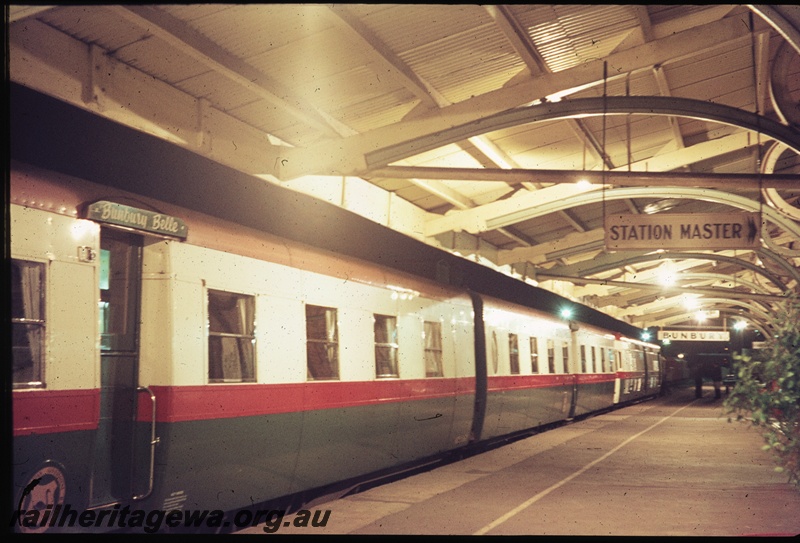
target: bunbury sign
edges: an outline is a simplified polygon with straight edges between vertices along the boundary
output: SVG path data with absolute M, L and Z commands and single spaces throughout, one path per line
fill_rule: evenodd
M 687 214 L 677 214 L 663 213 L 648 215 L 619 214 L 607 216 L 605 220 L 605 245 L 608 250 L 643 249 L 707 249 L 713 250 L 732 249 L 752 249 L 760 247 L 761 229 L 761 218 L 759 213 L 735 212 L 733 213 Z
M 697 330 L 689 331 L 675 331 L 663 330 L 658 332 L 658 339 L 662 340 L 667 339 L 673 341 L 730 341 L 730 335 L 729 331 L 701 331 Z

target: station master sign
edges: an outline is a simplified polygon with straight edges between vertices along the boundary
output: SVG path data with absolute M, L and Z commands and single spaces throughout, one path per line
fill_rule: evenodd
M 605 220 L 605 245 L 607 250 L 648 249 L 707 249 L 712 250 L 735 249 L 754 249 L 760 247 L 761 229 L 761 218 L 759 213 L 734 212 L 734 213 L 688 214 L 661 213 L 650 215 L 617 214 L 607 216 Z

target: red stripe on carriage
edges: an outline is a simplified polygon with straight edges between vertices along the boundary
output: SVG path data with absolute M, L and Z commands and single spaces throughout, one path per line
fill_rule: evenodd
M 641 378 L 645 376 L 645 371 L 628 371 L 624 372 L 619 370 L 616 374 L 616 377 L 620 379 L 630 379 Z
M 545 374 L 523 375 L 501 376 L 492 376 L 488 377 L 488 388 L 490 392 L 495 392 L 508 390 L 570 386 L 577 383 L 579 385 L 609 382 L 613 383 L 616 377 L 614 373 L 597 373 L 595 374 Z
M 416 401 L 452 397 L 474 393 L 475 380 L 473 376 L 450 379 L 426 379 L 406 380 L 394 379 L 353 382 L 327 381 L 281 384 L 226 384 L 191 386 L 150 386 L 157 398 L 157 422 L 175 422 L 265 415 L 374 405 L 405 401 Z M 575 375 L 556 374 L 552 375 L 522 375 L 489 377 L 489 392 L 571 385 L 575 382 Z M 149 405 L 140 404 L 138 419 L 142 421 L 150 420 L 151 414 Z M 609 374 L 602 378 L 613 381 L 615 375 Z
M 616 380 L 616 375 L 612 373 L 591 373 L 587 374 L 577 374 L 577 381 L 579 385 L 585 384 L 608 383 L 608 382 L 612 383 Z
M 12 392 L 13 426 L 13 436 L 77 431 L 82 430 L 94 430 L 98 427 L 99 411 L 99 400 L 100 394 L 98 388 L 88 390 L 61 390 L 57 391 L 45 390 L 16 391 Z
M 264 415 L 374 405 L 395 402 L 453 397 L 474 393 L 475 377 L 463 377 L 452 379 L 439 378 L 407 380 L 394 379 L 354 382 L 327 381 L 281 384 L 230 384 L 187 386 L 150 386 L 157 399 L 156 421 L 161 422 L 174 422 Z M 97 429 L 99 414 L 99 390 L 84 390 L 49 391 L 43 390 L 14 392 L 14 435 L 90 430 Z M 493 376 L 488 378 L 490 392 L 564 386 L 579 384 L 613 381 L 614 374 L 590 374 L 582 375 L 556 374 L 552 375 L 529 375 Z M 137 419 L 143 423 L 152 419 L 152 404 L 139 396 Z
M 377 381 L 355 382 L 327 381 L 281 384 L 228 384 L 193 386 L 150 386 L 157 399 L 157 422 L 172 422 L 253 416 L 363 406 L 402 401 L 444 398 L 473 393 L 475 377 L 465 377 L 452 379 L 430 379 L 408 380 L 390 379 Z M 138 420 L 145 421 L 151 417 L 150 406 L 140 402 Z
M 532 375 L 488 376 L 488 391 L 494 392 L 506 390 L 553 387 L 572 385 L 575 381 L 575 375 L 569 374 L 536 374 Z

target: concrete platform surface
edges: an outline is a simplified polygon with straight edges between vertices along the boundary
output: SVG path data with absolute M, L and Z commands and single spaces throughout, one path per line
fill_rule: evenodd
M 324 526 L 294 527 L 295 516 L 286 515 L 274 533 L 312 536 L 329 534 L 534 535 L 698 536 L 800 535 L 800 490 L 787 482 L 787 475 L 775 472 L 773 456 L 762 450 L 762 431 L 744 422 L 728 422 L 721 401 L 713 399 L 713 391 L 706 389 L 704 398 L 694 399 L 694 390 L 678 388 L 670 395 L 575 422 L 478 455 L 338 500 L 314 505 L 309 511 L 321 522 L 330 511 Z M 242 530 L 240 534 L 266 534 L 262 525 Z

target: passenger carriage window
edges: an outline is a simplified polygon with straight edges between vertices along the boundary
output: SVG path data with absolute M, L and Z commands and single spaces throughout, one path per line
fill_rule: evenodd
M 509 334 L 509 349 L 510 371 L 511 374 L 520 374 L 519 359 L 519 355 L 518 336 L 515 334 Z
M 255 374 L 254 297 L 245 295 L 208 289 L 209 369 L 209 382 L 215 383 L 230 382 L 255 382 Z
M 569 373 L 569 343 L 565 341 L 562 344 L 562 350 L 563 372 L 565 373 Z
M 497 371 L 499 367 L 499 357 L 497 353 L 497 332 L 492 330 L 492 342 L 489 347 L 491 351 L 490 353 L 492 358 L 492 373 L 497 375 Z
M 600 350 L 601 362 L 601 370 L 602 372 L 606 372 L 606 351 L 601 346 Z
M 581 367 L 581 372 L 585 374 L 587 370 L 586 349 L 585 345 L 580 345 Z M 565 365 L 566 367 L 566 363 L 565 361 Z
M 45 323 L 44 314 L 44 264 L 18 260 L 11 260 L 12 291 L 11 295 L 12 347 L 12 380 L 14 388 L 36 386 L 42 386 L 43 379 Z
M 399 377 L 398 368 L 398 357 L 397 326 L 396 317 L 374 314 L 374 328 L 376 371 L 376 378 L 386 378 Z
M 443 377 L 442 360 L 442 344 L 441 323 L 430 321 L 424 321 L 424 339 L 425 349 L 424 353 L 425 359 L 426 377 Z
M 549 374 L 555 374 L 555 351 L 554 340 L 548 338 L 547 343 L 548 369 Z
M 655 352 L 651 355 L 653 356 L 652 364 L 652 368 L 655 372 L 660 370 L 660 359 L 659 354 Z
M 310 305 L 305 305 L 307 338 L 306 342 L 307 350 L 307 380 L 339 380 L 337 309 Z
M 539 374 L 538 359 L 538 346 L 536 337 L 531 337 L 530 340 L 531 364 L 532 374 Z
M 645 369 L 645 365 L 644 352 L 638 349 L 635 353 L 634 364 L 635 362 L 635 369 L 639 371 L 643 371 Z
M 596 351 L 596 347 L 592 345 L 591 350 L 592 372 L 596 372 L 598 371 L 597 366 Z

